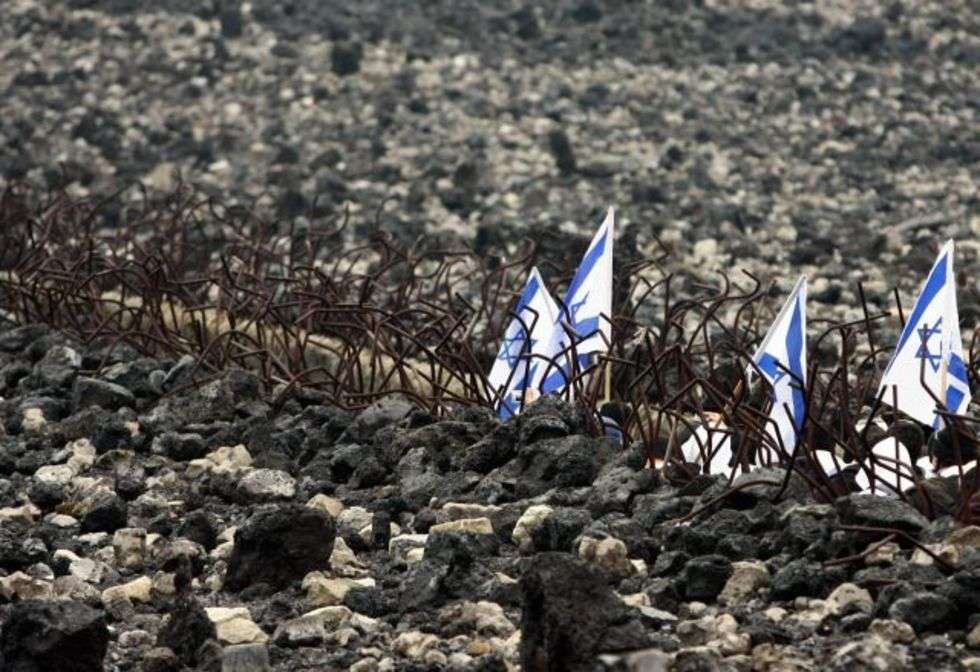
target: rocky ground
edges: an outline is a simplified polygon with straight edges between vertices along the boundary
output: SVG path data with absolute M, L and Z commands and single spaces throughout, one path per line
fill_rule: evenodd
M 255 204 L 286 219 L 304 215 L 332 217 L 350 203 L 358 234 L 379 224 L 409 239 L 424 231 L 456 236 L 484 251 L 508 251 L 529 234 L 548 252 L 559 238 L 590 230 L 607 204 L 618 205 L 627 231 L 645 252 L 659 252 L 655 239 L 673 251 L 672 267 L 703 274 L 742 267 L 777 279 L 786 291 L 799 271 L 811 274 L 811 296 L 828 318 L 857 316 L 856 281 L 862 280 L 872 305 L 890 306 L 892 285 L 913 289 L 945 236 L 959 237 L 965 320 L 974 320 L 978 294 L 977 123 L 980 58 L 980 12 L 971 0 L 788 2 L 769 0 L 702 2 L 439 0 L 434 2 L 303 0 L 6 0 L 0 32 L 0 179 L 28 179 L 101 195 L 136 180 L 166 191 L 178 176 L 216 195 Z
M 931 520 L 898 499 L 855 494 L 821 504 L 795 475 L 778 502 L 783 471 L 757 471 L 734 482 L 739 491 L 724 498 L 728 482 L 706 475 L 679 489 L 644 467 L 644 454 L 588 435 L 584 418 L 564 403 L 544 399 L 515 420 L 502 425 L 485 410 L 467 409 L 437 420 L 395 396 L 356 414 L 320 405 L 308 395 L 291 399 L 275 414 L 254 375 L 234 369 L 192 391 L 174 389 L 181 364 L 144 358 L 117 347 L 107 367 L 92 368 L 106 351 L 79 345 L 46 328 L 4 326 L 0 333 L 0 668 L 14 672 L 201 669 L 246 672 L 313 670 L 644 670 L 980 670 L 980 528 L 956 526 L 948 515 Z M 926 486 L 939 509 L 952 482 L 933 478 Z

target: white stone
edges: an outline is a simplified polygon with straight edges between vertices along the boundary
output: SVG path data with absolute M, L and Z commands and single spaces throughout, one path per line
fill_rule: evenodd
M 455 520 L 479 518 L 490 518 L 501 511 L 500 507 L 492 505 L 486 505 L 471 503 L 462 503 L 450 502 L 445 504 L 439 512 L 438 516 L 441 522 L 446 522 Z
M 529 552 L 532 548 L 532 537 L 533 531 L 539 527 L 552 513 L 553 509 L 546 505 L 534 505 L 526 509 L 516 523 L 512 534 L 512 538 L 515 543 L 522 552 Z
M 874 601 L 868 591 L 852 583 L 842 583 L 827 598 L 826 603 L 829 613 L 837 614 L 853 608 L 865 613 L 872 613 L 874 606 Z
M 271 469 L 254 469 L 247 473 L 239 482 L 237 487 L 238 491 L 250 500 L 263 502 L 279 500 L 287 500 L 293 498 L 296 493 L 296 486 L 295 479 L 284 471 Z
M 146 554 L 147 542 L 147 531 L 143 528 L 122 528 L 114 531 L 112 544 L 116 563 L 122 567 L 134 567 L 142 565 Z
M 417 558 L 421 561 L 428 535 L 424 534 L 406 534 L 393 537 L 389 540 L 388 551 L 392 561 L 407 564 L 411 564 L 416 561 L 409 557 L 412 552 L 416 550 L 423 551 Z
M 65 464 L 60 465 L 47 465 L 40 467 L 35 471 L 34 476 L 35 480 L 44 483 L 48 483 L 66 486 L 76 474 L 75 470 Z
M 332 606 L 342 604 L 344 598 L 350 589 L 357 586 L 364 587 L 375 587 L 375 581 L 371 578 L 356 579 L 348 578 L 329 578 L 321 572 L 311 572 L 305 576 L 301 586 L 306 593 L 307 601 L 313 606 Z
M 750 597 L 758 590 L 769 585 L 770 579 L 770 573 L 764 563 L 756 561 L 735 561 L 733 565 L 733 571 L 719 595 L 719 600 L 727 604 L 735 604 L 743 601 Z
M 0 578 L 0 593 L 7 601 L 16 597 L 22 600 L 29 600 L 33 599 L 44 600 L 50 599 L 53 595 L 53 583 L 32 577 L 22 572 L 18 571 L 8 576 Z
M 487 518 L 474 518 L 472 519 L 458 519 L 434 525 L 429 528 L 429 534 L 447 531 L 460 531 L 478 534 L 485 534 L 489 535 L 493 534 L 492 522 Z
M 343 503 L 338 499 L 322 494 L 316 494 L 306 504 L 307 507 L 318 509 L 324 511 L 334 518 L 338 518 L 345 508 Z
M 143 576 L 126 583 L 105 589 L 102 593 L 102 598 L 103 604 L 108 605 L 117 600 L 122 600 L 133 602 L 149 603 L 152 598 L 152 589 L 153 583 L 151 578 Z
M 257 625 L 252 620 L 249 611 L 246 607 L 211 607 L 205 609 L 208 617 L 215 626 L 218 640 L 225 644 L 233 645 L 251 643 L 265 643 L 268 639 L 268 635 Z
M 394 651 L 410 659 L 421 659 L 428 651 L 433 649 L 438 646 L 440 639 L 434 635 L 415 631 L 411 631 L 400 634 L 393 642 L 392 647 Z
M 625 544 L 620 540 L 611 537 L 599 540 L 589 537 L 584 537 L 579 546 L 579 557 L 601 568 L 612 577 L 620 579 L 631 576 L 635 570 L 629 559 Z

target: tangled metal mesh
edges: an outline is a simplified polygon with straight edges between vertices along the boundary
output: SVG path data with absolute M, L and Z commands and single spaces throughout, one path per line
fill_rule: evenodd
M 124 344 L 150 356 L 193 359 L 198 382 L 231 366 L 256 370 L 282 402 L 298 390 L 313 390 L 324 403 L 358 410 L 389 394 L 403 394 L 431 413 L 442 414 L 454 405 L 495 405 L 500 391 L 491 389 L 485 378 L 524 278 L 540 254 L 533 241 L 522 241 L 519 254 L 506 261 L 489 261 L 463 245 L 447 246 L 425 237 L 404 244 L 379 229 L 360 245 L 348 242 L 349 210 L 330 222 L 304 218 L 287 224 L 265 221 L 246 208 L 227 207 L 181 184 L 169 195 L 152 198 L 135 187 L 97 201 L 12 184 L 0 196 L 0 308 L 17 323 L 42 322 L 70 333 L 84 344 L 101 343 L 107 356 Z M 872 445 L 911 426 L 891 410 L 898 399 L 882 399 L 876 390 L 892 344 L 882 342 L 887 313 L 872 313 L 859 286 L 863 318 L 847 323 L 810 320 L 820 330 L 811 342 L 811 353 L 837 349 L 832 363 L 811 355 L 806 381 L 806 424 L 795 451 L 781 445 L 771 426 L 766 386 L 749 380 L 754 349 L 774 315 L 766 283 L 751 274 L 719 275 L 715 285 L 701 285 L 667 271 L 667 253 L 618 265 L 619 275 L 632 279 L 617 314 L 603 317 L 612 325 L 609 351 L 591 369 L 567 371 L 566 394 L 585 406 L 599 431 L 597 412 L 618 414 L 624 434 L 642 445 L 650 462 L 671 479 L 689 479 L 708 469 L 722 436 L 730 440 L 735 458 L 723 467 L 733 489 L 752 485 L 752 480 L 735 482 L 739 469 L 755 463 L 788 466 L 782 490 L 796 473 L 821 497 L 830 500 L 854 487 L 816 458 L 822 450 L 839 466 L 851 464 L 877 484 L 885 473 L 900 473 L 909 485 L 895 494 L 934 514 L 936 505 L 913 466 L 875 455 Z M 961 520 L 980 520 L 975 426 L 980 417 L 944 415 L 947 431 L 912 442 L 913 458 L 940 445 L 946 463 L 958 465 Z M 971 334 L 968 361 L 971 380 L 978 380 L 977 330 Z M 689 437 L 698 444 L 699 460 L 683 461 L 678 448 Z M 592 335 L 569 334 L 568 361 L 576 362 L 575 346 Z M 561 355 L 543 365 L 557 370 Z M 899 320 L 905 318 L 895 292 Z

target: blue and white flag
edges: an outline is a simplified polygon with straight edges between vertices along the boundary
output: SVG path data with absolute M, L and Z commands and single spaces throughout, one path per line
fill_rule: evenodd
M 772 405 L 769 415 L 772 422 L 767 423 L 767 431 L 775 443 L 790 453 L 795 449 L 797 437 L 802 431 L 806 410 L 804 386 L 806 382 L 806 276 L 801 276 L 787 301 L 780 311 L 754 356 L 754 362 L 772 388 Z M 754 369 L 750 367 L 750 376 Z
M 950 413 L 963 414 L 971 397 L 959 326 L 953 265 L 954 243 L 950 239 L 942 248 L 929 274 L 904 328 L 881 382 L 879 391 L 884 390 L 882 401 L 897 408 L 918 421 L 938 429 L 942 419 L 936 412 L 936 398 L 941 400 Z
M 568 332 L 569 327 L 575 335 L 574 343 L 578 371 L 583 370 L 596 363 L 596 354 L 608 351 L 611 334 L 613 280 L 614 208 L 610 207 L 604 220 L 589 246 L 564 297 L 565 309 L 560 311 L 559 318 L 552 336 L 552 342 L 549 352 L 558 353 L 565 351 L 573 342 Z M 542 393 L 560 392 L 575 373 L 575 366 L 564 356 L 560 358 L 561 367 L 551 366 L 540 383 Z
M 537 268 L 533 268 L 524 287 L 514 311 L 516 315 L 506 330 L 503 341 L 487 380 L 492 398 L 499 399 L 497 411 L 500 418 L 507 418 L 519 412 L 525 403 L 524 394 L 530 382 L 541 376 L 538 372 L 544 368 L 545 360 L 534 358 L 535 354 L 547 354 L 547 348 L 551 346 L 552 334 L 558 314 L 558 307 L 545 285 Z

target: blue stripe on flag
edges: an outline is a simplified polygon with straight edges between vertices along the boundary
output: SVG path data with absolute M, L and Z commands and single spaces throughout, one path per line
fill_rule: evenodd
M 946 255 L 944 254 L 940 259 L 927 281 L 926 285 L 914 307 L 913 312 L 906 323 L 892 359 L 885 371 L 886 375 L 908 339 L 914 332 L 925 311 L 946 282 Z
M 951 353 L 948 369 L 949 375 L 967 385 L 969 385 L 967 370 L 965 363 L 961 357 L 955 353 Z M 955 408 L 955 406 L 951 406 L 950 408 Z
M 805 415 L 805 402 L 803 390 L 801 386 L 804 374 L 802 356 L 804 341 L 804 336 L 802 324 L 802 315 L 799 297 L 798 296 L 788 332 L 786 345 L 789 362 L 789 368 L 796 379 L 790 383 L 793 397 L 793 419 L 798 431 L 802 428 Z
M 578 269 L 566 293 L 565 301 L 567 305 L 586 281 L 595 266 L 604 253 L 609 232 L 607 228 L 606 232 L 593 248 L 589 250 Z
M 946 400 L 946 410 L 955 413 L 959 407 L 965 396 L 964 392 L 951 385 L 947 387 Z

